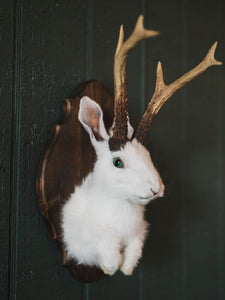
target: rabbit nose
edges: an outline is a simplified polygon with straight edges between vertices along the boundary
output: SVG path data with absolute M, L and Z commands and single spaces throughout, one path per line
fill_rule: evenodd
M 151 192 L 152 192 L 154 196 L 157 195 L 157 191 L 156 193 L 151 187 Z

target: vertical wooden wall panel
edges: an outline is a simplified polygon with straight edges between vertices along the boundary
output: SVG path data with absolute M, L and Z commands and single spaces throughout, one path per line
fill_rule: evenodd
M 19 215 L 18 244 L 17 299 L 72 299 L 81 297 L 81 285 L 73 279 L 67 270 L 58 265 L 57 246 L 48 240 L 46 228 L 38 209 L 35 188 L 35 180 L 38 164 L 43 147 L 50 133 L 50 128 L 61 116 L 61 104 L 64 97 L 68 96 L 79 83 L 85 79 L 85 58 L 83 54 L 85 50 L 85 3 L 81 1 L 69 1 L 63 2 L 50 0 L 38 2 L 24 2 L 22 6 L 22 43 L 21 88 L 21 144 L 20 167 Z
M 2 1 L 0 11 L 0 17 L 1 21 L 0 26 L 0 54 L 1 58 L 0 81 L 0 208 L 0 236 L 1 240 L 0 269 L 0 294 L 2 299 L 8 299 L 8 282 L 10 275 L 10 267 L 9 263 L 10 259 L 10 207 L 12 202 L 11 195 L 11 182 L 10 178 L 11 172 L 11 152 L 12 146 L 11 139 L 11 135 L 13 128 L 13 105 L 14 95 L 13 91 L 14 87 L 13 85 L 14 57 L 14 45 L 13 40 L 14 32 L 14 13 L 13 11 L 14 5 L 13 1 Z
M 182 166 L 182 146 L 180 142 L 180 131 L 181 117 L 180 113 L 182 104 L 180 100 L 181 92 L 179 92 L 170 99 L 156 117 L 149 134 L 148 144 L 153 160 L 159 171 L 166 187 L 164 198 L 156 200 L 149 205 L 148 210 L 148 217 L 151 223 L 149 238 L 145 249 L 143 261 L 144 269 L 144 299 L 181 299 L 182 291 L 182 256 L 181 252 L 182 242 L 181 221 L 180 180 L 179 176 Z M 157 61 L 161 60 L 164 73 L 164 78 L 166 83 L 170 83 L 179 77 L 182 73 L 182 56 L 183 26 L 182 1 L 148 1 L 148 18 L 153 27 L 159 29 L 161 34 L 158 38 L 147 45 L 147 66 L 146 70 L 147 74 L 147 95 L 146 100 L 151 99 L 155 86 Z
M 186 220 L 186 228 L 187 232 L 185 245 L 186 249 L 187 273 L 187 283 L 185 292 L 187 299 L 195 299 L 204 298 L 206 299 L 219 298 L 218 289 L 215 283 L 218 281 L 217 264 L 218 259 L 217 228 L 217 205 L 218 205 L 216 192 L 217 188 L 217 166 L 215 158 L 217 155 L 217 123 L 218 113 L 217 109 L 218 97 L 217 91 L 219 86 L 218 75 L 221 71 L 220 68 L 212 68 L 190 85 L 187 92 L 188 96 L 186 106 L 187 122 L 186 127 L 187 131 L 186 136 L 186 174 L 184 174 L 182 179 L 186 193 L 184 197 L 186 204 L 185 208 Z M 189 1 L 187 14 L 188 18 L 188 37 L 187 60 L 192 64 L 196 64 L 200 59 L 196 52 L 200 53 L 200 56 L 204 56 L 208 49 L 217 38 L 217 10 L 210 9 L 211 5 L 210 1 Z M 222 59 L 216 52 L 216 56 L 219 60 Z
M 168 180 L 165 201 L 156 203 L 152 205 L 154 209 L 158 207 L 159 211 L 152 211 L 154 220 L 158 226 L 158 230 L 167 233 L 163 239 L 168 242 L 167 247 L 156 245 L 157 256 L 161 255 L 160 265 L 156 266 L 160 276 L 155 281 L 155 270 L 153 271 L 154 283 L 157 287 L 155 293 L 162 299 L 210 299 L 218 296 L 217 281 L 217 241 L 216 231 L 217 207 L 215 203 L 215 193 L 217 182 L 217 168 L 215 159 L 216 153 L 216 136 L 217 110 L 212 110 L 213 102 L 217 107 L 217 100 L 218 78 L 215 74 L 222 71 L 217 68 L 208 71 L 178 94 L 173 97 L 163 110 L 153 126 L 151 143 L 155 149 L 160 137 L 164 137 L 161 149 L 166 149 L 166 153 L 156 153 L 156 159 L 160 154 L 159 165 L 165 154 L 166 161 L 161 173 Z M 163 57 L 168 57 L 172 52 L 174 57 L 170 57 L 171 64 L 168 68 L 164 65 L 165 78 L 170 74 L 171 80 L 175 79 L 180 73 L 175 74 L 176 66 L 182 66 L 182 74 L 195 65 L 204 57 L 210 46 L 216 38 L 217 10 L 210 11 L 210 2 L 199 2 L 182 1 L 180 14 L 182 18 L 179 23 L 179 16 L 174 17 L 173 13 L 178 13 L 177 9 L 173 9 L 170 2 L 167 12 L 168 18 L 160 13 L 161 17 L 165 17 L 162 25 L 167 27 L 166 35 L 169 39 L 163 48 Z M 160 0 L 159 7 L 166 10 L 166 6 Z M 156 257 L 151 252 L 151 259 L 156 264 Z M 164 271 L 169 276 L 162 283 Z M 163 217 L 166 222 L 160 226 L 157 222 L 162 222 Z M 155 243 L 161 243 L 159 234 Z M 162 132 L 160 127 L 164 126 L 163 121 L 166 125 Z M 179 48 L 179 38 L 182 43 Z M 154 294 L 154 288 L 149 287 Z M 174 240 L 175 250 L 172 246 Z M 174 42 L 178 44 L 175 48 Z M 155 129 L 157 134 L 153 135 Z M 218 46 L 221 47 L 221 40 Z

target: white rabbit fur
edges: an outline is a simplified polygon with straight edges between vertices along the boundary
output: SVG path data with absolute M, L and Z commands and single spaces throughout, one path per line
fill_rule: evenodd
M 102 111 L 99 105 L 88 97 L 81 98 L 79 114 L 78 118 L 90 136 L 91 142 L 97 154 L 97 159 L 92 172 L 84 179 L 81 185 L 76 187 L 74 192 L 64 206 L 62 212 L 62 219 L 63 237 L 68 257 L 73 258 L 79 263 L 91 266 L 95 265 L 99 267 L 107 274 L 112 275 L 120 268 L 124 274 L 131 275 L 141 256 L 143 245 L 147 232 L 148 224 L 144 219 L 145 205 L 151 200 L 163 195 L 164 190 L 164 186 L 160 177 L 151 160 L 150 155 L 146 148 L 135 139 L 127 142 L 119 151 L 111 152 L 108 145 L 108 141 L 110 137 L 105 130 Z M 122 160 L 124 167 L 119 169 L 113 165 L 113 159 L 118 157 Z M 132 125 L 128 124 L 129 129 L 128 133 L 130 138 L 133 131 Z

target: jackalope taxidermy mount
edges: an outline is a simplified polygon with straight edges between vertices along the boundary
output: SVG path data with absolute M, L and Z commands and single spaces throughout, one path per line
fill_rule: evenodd
M 94 81 L 85 83 L 78 88 L 72 96 L 64 100 L 64 112 L 62 121 L 54 127 L 41 161 L 37 181 L 37 187 L 40 209 L 49 226 L 52 237 L 56 240 L 59 247 L 62 259 L 62 264 L 66 265 L 77 279 L 83 282 L 95 281 L 105 274 L 113 275 L 119 268 L 125 275 L 131 275 L 141 256 L 148 225 L 144 218 L 145 205 L 154 199 L 163 196 L 164 186 L 159 174 L 152 162 L 149 152 L 144 146 L 145 139 L 154 118 L 166 101 L 180 88 L 206 70 L 210 66 L 222 64 L 213 58 L 217 43 L 212 46 L 204 59 L 200 64 L 167 86 L 164 82 L 161 62 L 158 63 L 156 77 L 156 87 L 152 98 L 135 133 L 129 121 L 127 109 L 126 62 L 130 51 L 144 39 L 158 35 L 158 31 L 146 30 L 143 26 L 143 16 L 139 16 L 133 32 L 129 38 L 124 42 L 124 32 L 121 26 L 114 62 L 114 117 L 111 109 L 113 105 L 112 97 L 102 84 Z M 92 155 L 94 147 L 96 157 Z

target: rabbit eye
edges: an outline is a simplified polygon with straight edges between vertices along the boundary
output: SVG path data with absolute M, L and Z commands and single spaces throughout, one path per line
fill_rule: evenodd
M 124 166 L 122 160 L 119 158 L 114 158 L 113 161 L 114 166 L 118 168 L 123 168 Z

